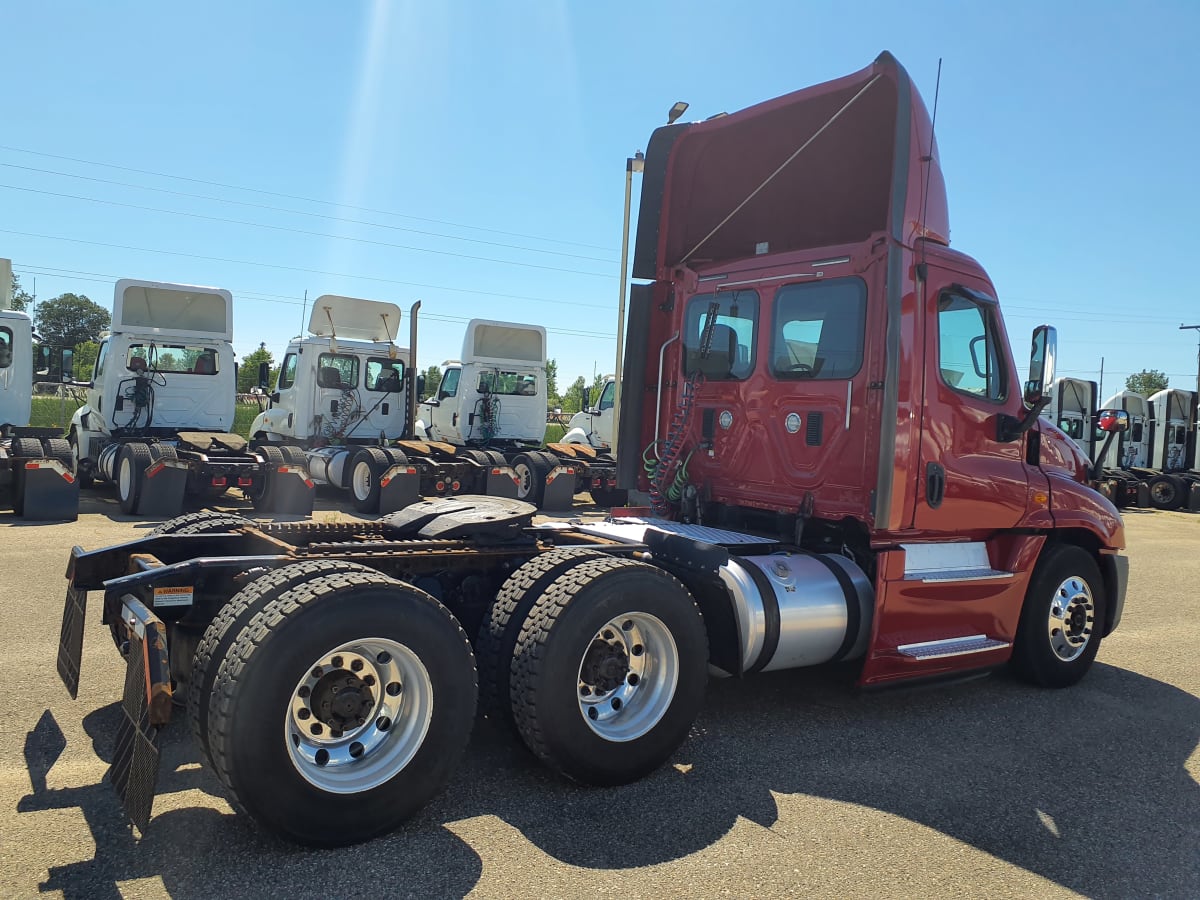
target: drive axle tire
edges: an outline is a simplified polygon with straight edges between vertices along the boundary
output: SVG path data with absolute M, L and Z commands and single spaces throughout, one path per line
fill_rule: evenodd
M 357 843 L 394 829 L 423 806 L 446 784 L 468 740 L 476 708 L 476 673 L 470 645 L 457 620 L 435 599 L 411 586 L 375 573 L 319 575 L 289 588 L 259 610 L 240 631 L 225 656 L 212 691 L 208 732 L 214 770 L 232 794 L 235 806 L 268 830 L 305 845 L 333 846 Z
M 518 480 L 517 491 L 517 499 L 537 506 L 541 505 L 545 489 L 545 481 L 550 469 L 542 458 L 542 454 L 537 452 L 520 453 L 513 459 L 512 466 Z
M 1021 679 L 1040 686 L 1058 688 L 1075 684 L 1084 676 L 1092 665 L 1101 643 L 1107 605 L 1105 586 L 1097 564 L 1088 552 L 1073 545 L 1055 545 L 1045 549 L 1037 564 L 1025 598 L 1014 644 L 1011 666 Z
M 558 576 L 539 598 L 526 620 L 516 648 L 511 673 L 510 700 L 517 729 L 529 748 L 552 769 L 574 780 L 595 785 L 616 785 L 636 780 L 662 765 L 684 741 L 701 706 L 707 678 L 707 637 L 701 613 L 687 589 L 667 572 L 641 562 L 608 557 L 580 562 Z
M 255 449 L 255 453 L 262 457 L 264 465 L 255 473 L 253 485 L 245 491 L 255 510 L 261 512 L 270 512 L 273 502 L 273 488 L 277 471 L 279 467 L 287 464 L 283 452 L 278 446 L 264 445 Z
M 151 461 L 149 448 L 143 443 L 130 443 L 122 446 L 118 453 L 116 463 L 116 478 L 118 499 L 122 512 L 129 515 L 134 515 L 145 480 L 145 472 Z
M 563 548 L 546 552 L 528 561 L 515 570 L 500 588 L 489 614 L 483 620 L 476 646 L 480 688 L 480 700 L 485 712 L 498 715 L 515 729 L 510 698 L 510 679 L 513 656 L 523 627 L 533 607 L 555 579 L 584 560 L 603 557 L 600 552 L 586 548 Z
M 86 467 L 79 458 L 78 432 L 73 426 L 68 436 L 68 442 L 71 449 L 73 461 L 72 467 L 76 474 L 77 479 L 81 489 L 90 489 L 94 483 L 94 477 L 91 471 L 90 464 Z
M 1151 478 L 1148 483 L 1149 496 L 1151 505 L 1156 509 L 1163 510 L 1174 510 L 1180 508 L 1183 504 L 1187 493 L 1182 479 L 1174 475 L 1163 474 Z
M 350 481 L 351 490 L 354 506 L 358 512 L 369 514 L 378 514 L 380 506 L 381 479 L 389 467 L 389 457 L 380 447 L 367 447 L 353 457 Z
M 248 583 L 228 600 L 205 630 L 194 654 L 188 686 L 187 705 L 192 732 L 201 748 L 206 762 L 212 765 L 208 733 L 209 712 L 213 686 L 219 673 L 223 660 L 239 633 L 264 606 L 286 591 L 315 577 L 351 573 L 378 574 L 373 570 L 356 563 L 327 560 L 312 560 L 286 565 L 263 574 Z M 166 522 L 162 528 L 185 519 L 221 515 L 210 513 L 196 513 Z M 188 528 L 206 524 L 194 521 Z
M 229 533 L 248 525 L 252 526 L 257 524 L 249 519 L 236 514 L 205 510 L 178 516 L 162 523 L 151 531 L 151 536 L 178 534 L 200 534 Z

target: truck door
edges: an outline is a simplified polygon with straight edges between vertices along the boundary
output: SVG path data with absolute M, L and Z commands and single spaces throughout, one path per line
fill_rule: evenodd
M 1023 400 L 996 303 L 985 284 L 965 285 L 980 280 L 930 266 L 925 305 L 924 401 L 921 428 L 921 457 L 914 526 L 921 530 L 961 535 L 968 532 L 1013 528 L 1023 517 L 1027 508 L 1028 476 L 1023 457 L 1025 440 L 998 441 L 998 419 L 1003 413 L 1019 418 L 1024 414 Z
M 424 405 L 428 412 L 429 434 L 432 439 L 458 444 L 462 444 L 459 410 L 459 402 L 461 367 L 454 366 L 444 370 L 434 403 Z
M 589 439 L 593 446 L 608 448 L 612 446 L 615 390 L 615 381 L 610 381 L 605 384 L 597 404 L 598 414 L 593 417 L 591 431 Z
M 363 397 L 363 420 L 352 432 L 353 436 L 363 438 L 370 437 L 377 438 L 381 433 L 390 440 L 402 436 L 405 414 L 404 395 L 403 391 L 405 367 L 401 360 L 384 357 L 371 356 L 366 359 L 364 372 Z
M 327 352 L 318 353 L 314 391 L 314 424 L 319 423 L 316 434 L 327 439 L 335 440 L 345 437 L 365 410 L 360 389 L 360 357 L 351 353 Z

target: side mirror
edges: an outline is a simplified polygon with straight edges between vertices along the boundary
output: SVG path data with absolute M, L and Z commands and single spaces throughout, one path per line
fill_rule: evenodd
M 416 377 L 416 389 L 418 397 L 425 397 L 426 381 L 424 373 L 418 373 Z
M 1054 377 L 1056 353 L 1056 330 L 1053 326 L 1041 325 L 1034 329 L 1032 340 L 1030 360 L 1029 377 L 1024 386 L 1024 402 L 1027 407 L 1032 409 L 1048 397 L 1048 388 Z
M 1117 433 L 1128 431 L 1130 425 L 1130 418 L 1127 411 L 1118 409 L 1104 409 L 1097 414 L 1097 428 L 1104 432 Z
M 276 391 L 269 394 L 269 398 L 271 402 L 276 403 L 280 402 L 280 392 Z
M 436 407 L 440 406 L 441 401 L 437 398 L 431 397 L 423 401 L 423 403 L 432 407 Z
M 60 348 L 60 363 L 61 381 L 64 383 L 72 383 L 74 380 L 73 374 L 74 370 L 74 350 L 70 348 Z
M 582 397 L 581 408 L 590 411 L 591 405 L 590 401 L 591 397 L 591 389 L 585 387 L 582 392 Z
M 270 385 L 270 364 L 265 361 L 259 363 L 258 376 L 258 386 L 264 390 L 268 389 Z

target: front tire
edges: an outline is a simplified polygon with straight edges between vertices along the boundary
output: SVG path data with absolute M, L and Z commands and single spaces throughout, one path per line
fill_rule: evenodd
M 701 613 L 687 589 L 668 573 L 644 563 L 612 557 L 582 561 L 564 571 L 547 588 L 529 614 L 518 642 L 511 671 L 510 700 L 517 729 L 528 747 L 551 768 L 572 779 L 592 785 L 615 785 L 637 780 L 662 765 L 684 741 L 699 710 L 707 681 L 707 637 Z
M 1107 602 L 1104 582 L 1094 558 L 1081 548 L 1070 545 L 1055 545 L 1045 550 L 1035 569 L 1023 606 L 1011 662 L 1013 670 L 1021 679 L 1040 686 L 1056 688 L 1071 686 L 1081 680 L 1092 665 L 1101 643 Z
M 303 844 L 329 846 L 352 844 L 392 830 L 419 809 L 446 784 L 469 737 L 476 708 L 475 665 L 469 644 L 457 621 L 432 596 L 375 572 L 316 576 L 285 591 L 249 620 L 227 652 L 213 688 L 208 722 L 209 744 L 215 770 L 239 806 L 264 828 Z

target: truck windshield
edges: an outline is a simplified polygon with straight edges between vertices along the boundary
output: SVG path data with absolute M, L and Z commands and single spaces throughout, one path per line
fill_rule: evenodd
M 849 379 L 861 368 L 865 328 L 866 284 L 858 277 L 826 281 L 786 285 L 780 288 L 775 299 L 771 351 L 771 371 L 777 378 Z
M 498 370 L 493 370 L 480 373 L 477 389 L 478 393 L 485 394 L 536 396 L 537 392 L 537 375 Z
M 151 345 L 133 344 L 128 349 L 126 365 L 130 370 L 150 370 L 166 373 L 216 375 L 219 370 L 217 353 L 214 349 L 199 346 L 177 345 Z
M 758 319 L 759 299 L 757 291 L 743 290 L 693 296 L 687 303 L 684 324 L 684 371 L 688 376 L 700 371 L 708 380 L 745 380 L 753 370 L 755 362 L 755 343 Z M 708 343 L 707 354 L 703 354 L 704 332 L 711 325 L 711 338 Z

